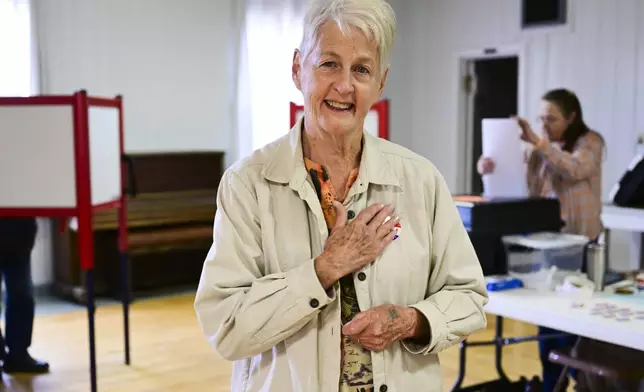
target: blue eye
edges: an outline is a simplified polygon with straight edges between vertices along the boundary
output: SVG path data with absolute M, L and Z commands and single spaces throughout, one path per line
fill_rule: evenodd
M 358 66 L 356 69 L 357 72 L 364 74 L 369 74 L 369 69 L 363 66 Z

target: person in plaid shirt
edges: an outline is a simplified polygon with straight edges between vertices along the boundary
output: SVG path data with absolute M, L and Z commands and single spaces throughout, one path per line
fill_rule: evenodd
M 537 134 L 526 120 L 520 117 L 516 118 L 521 130 L 520 137 L 531 146 L 526 152 L 527 174 L 527 183 L 530 197 L 553 197 L 560 201 L 562 219 L 564 223 L 563 232 L 584 235 L 592 240 L 598 237 L 602 229 L 600 217 L 601 207 L 601 181 L 604 141 L 600 134 L 590 129 L 584 122 L 580 102 L 574 93 L 565 89 L 555 89 L 544 94 L 540 120 L 543 125 L 544 137 Z M 481 175 L 491 173 L 494 169 L 494 163 L 490 158 L 482 157 L 478 163 L 478 170 Z
M 561 209 L 561 217 L 564 224 L 562 232 L 583 235 L 594 241 L 602 231 L 601 216 L 601 182 L 603 154 L 605 143 L 601 135 L 588 127 L 584 121 L 580 101 L 574 93 L 565 89 L 556 89 L 547 92 L 542 98 L 541 114 L 539 119 L 543 126 L 543 136 L 536 133 L 525 119 L 516 117 L 520 130 L 519 137 L 530 145 L 526 152 L 527 169 L 526 173 L 529 195 L 533 197 L 550 197 L 559 199 Z M 577 336 L 568 336 L 564 338 L 540 341 L 540 355 L 543 368 L 543 391 L 553 391 L 563 368 L 548 361 L 548 355 L 551 350 L 572 347 L 576 341 Z M 478 172 L 483 175 L 493 172 L 495 164 L 490 158 L 481 157 L 478 162 Z M 539 327 L 539 335 L 543 336 L 562 333 L 545 327 Z

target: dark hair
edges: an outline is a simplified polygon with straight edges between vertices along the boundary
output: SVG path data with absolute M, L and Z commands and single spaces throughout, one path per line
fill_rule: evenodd
M 555 89 L 547 92 L 542 96 L 542 99 L 556 105 L 567 119 L 572 115 L 575 115 L 571 123 L 564 132 L 563 137 L 563 145 L 562 150 L 571 152 L 579 138 L 591 131 L 584 121 L 580 101 L 574 93 L 566 89 Z

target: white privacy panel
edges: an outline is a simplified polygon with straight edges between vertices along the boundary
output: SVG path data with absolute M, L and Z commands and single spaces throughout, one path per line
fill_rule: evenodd
M 95 205 L 120 199 L 121 189 L 119 131 L 119 113 L 117 108 L 107 107 L 89 107 L 89 139 L 90 159 L 92 204 Z
M 43 208 L 47 207 L 58 208 L 74 208 L 76 201 L 73 124 L 73 115 L 72 106 L 0 106 L 0 208 Z
M 375 110 L 370 110 L 367 115 L 364 122 L 364 128 L 366 132 L 375 137 L 379 137 L 379 113 Z

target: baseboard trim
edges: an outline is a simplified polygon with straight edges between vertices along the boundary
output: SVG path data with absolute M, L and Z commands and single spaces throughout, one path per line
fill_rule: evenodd
M 53 285 L 50 283 L 43 283 L 45 284 L 40 284 L 34 285 L 34 296 L 38 297 L 49 296 L 51 295 Z
M 36 284 L 33 286 L 34 296 L 37 297 L 46 297 L 52 295 L 52 289 L 53 285 L 48 283 L 43 284 Z M 6 288 L 3 283 L 0 290 L 0 294 L 2 298 L 0 299 L 0 303 L 4 303 L 4 298 L 6 294 Z

